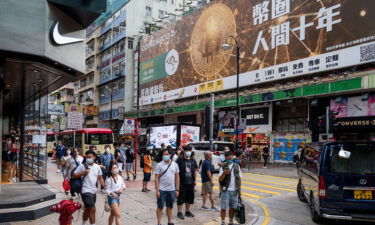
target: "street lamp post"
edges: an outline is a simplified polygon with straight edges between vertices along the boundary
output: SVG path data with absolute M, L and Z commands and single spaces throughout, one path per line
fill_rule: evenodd
M 236 130 L 236 151 L 238 151 L 239 147 L 239 134 L 240 116 L 239 97 L 239 83 L 240 65 L 240 47 L 237 40 L 234 36 L 229 36 L 227 40 L 230 38 L 234 40 L 236 48 L 236 52 L 237 72 L 236 93 L 236 109 L 237 113 Z M 226 43 L 222 45 L 221 49 L 225 51 L 231 50 L 232 49 L 232 45 L 228 43 Z

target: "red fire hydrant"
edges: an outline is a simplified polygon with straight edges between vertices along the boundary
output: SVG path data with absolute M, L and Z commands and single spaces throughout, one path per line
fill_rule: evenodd
M 57 204 L 50 207 L 50 210 L 53 212 L 60 213 L 59 222 L 60 220 L 60 225 L 71 225 L 72 223 L 73 218 L 72 214 L 76 211 L 80 209 L 83 206 L 79 203 L 77 203 L 70 200 L 62 200 L 61 202 Z

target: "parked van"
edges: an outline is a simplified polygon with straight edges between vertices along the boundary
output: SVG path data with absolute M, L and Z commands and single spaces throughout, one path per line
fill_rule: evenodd
M 297 193 L 300 200 L 306 202 L 310 205 L 311 217 L 314 222 L 319 222 L 323 219 L 371 221 L 375 221 L 375 142 L 348 141 L 344 142 L 316 143 L 306 145 L 302 152 L 298 167 L 299 182 L 297 188 Z
M 214 165 L 215 171 L 218 171 L 220 168 L 218 164 L 220 161 L 220 155 L 224 155 L 224 148 L 227 147 L 231 150 L 230 151 L 234 152 L 235 148 L 235 147 L 234 143 L 230 142 L 213 141 L 213 148 L 212 153 L 213 151 L 212 158 L 212 164 Z M 200 167 L 204 159 L 204 152 L 206 151 L 210 151 L 210 145 L 209 141 L 202 141 L 200 142 L 194 142 L 189 144 L 192 148 L 192 150 L 195 154 L 195 158 L 199 166 Z

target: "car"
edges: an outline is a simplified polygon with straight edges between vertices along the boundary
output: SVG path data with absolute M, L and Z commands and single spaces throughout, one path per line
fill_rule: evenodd
M 298 163 L 298 176 L 297 195 L 300 200 L 309 204 L 311 213 L 311 217 L 314 222 L 320 222 L 327 219 L 342 220 L 375 221 L 375 142 L 371 141 L 335 141 L 337 142 L 315 143 L 310 143 L 302 150 L 301 157 Z
M 220 156 L 224 154 L 224 148 L 227 147 L 232 151 L 234 152 L 235 148 L 235 147 L 234 143 L 230 142 L 213 141 L 213 150 L 211 150 L 213 152 L 212 157 L 212 163 L 214 167 L 215 171 L 219 171 L 220 167 L 219 168 Z M 193 151 L 195 155 L 195 158 L 200 168 L 204 158 L 204 152 L 206 151 L 210 151 L 210 144 L 209 141 L 202 141 L 200 142 L 193 142 L 188 145 L 192 147 L 192 151 Z

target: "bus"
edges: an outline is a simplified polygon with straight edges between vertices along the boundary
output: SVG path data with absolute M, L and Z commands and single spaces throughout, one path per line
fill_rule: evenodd
M 96 146 L 98 154 L 103 154 L 105 145 L 111 145 L 111 151 L 114 152 L 113 143 L 113 130 L 106 128 L 84 128 L 86 129 L 75 130 L 75 146 L 79 151 L 82 156 L 88 149 L 89 151 L 89 146 L 93 145 Z M 64 146 L 68 148 L 73 148 L 73 144 L 74 140 L 73 136 L 74 132 L 73 130 L 66 130 L 59 133 L 59 138 Z
M 58 133 L 54 132 L 47 132 L 47 153 L 49 157 L 52 157 L 54 152 L 54 149 L 56 145 L 56 134 Z

